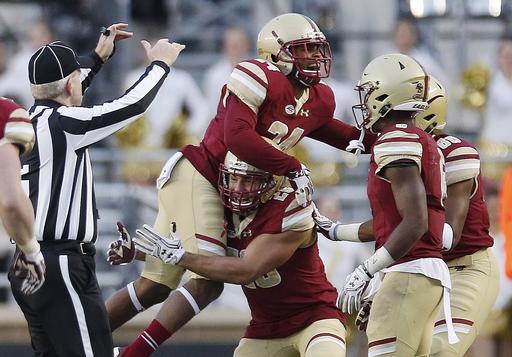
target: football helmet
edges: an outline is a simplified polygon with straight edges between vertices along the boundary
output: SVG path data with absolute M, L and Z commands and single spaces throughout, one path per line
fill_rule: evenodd
M 227 152 L 224 163 L 220 165 L 219 181 L 218 184 L 221 199 L 224 205 L 235 213 L 245 215 L 258 208 L 259 205 L 269 199 L 274 192 L 277 185 L 277 181 L 272 174 L 259 169 L 239 159 L 232 152 Z
M 407 55 L 397 53 L 380 56 L 371 61 L 364 70 L 356 89 L 359 93 L 360 104 L 352 106 L 355 119 L 359 126 L 363 126 L 373 132 L 372 127 L 379 119 L 385 116 L 392 110 L 418 112 L 428 108 L 427 98 L 428 92 L 428 76 L 420 64 Z M 362 119 L 356 112 L 361 111 Z
M 446 125 L 447 99 L 447 94 L 443 85 L 434 77 L 430 75 L 429 82 L 428 101 L 429 108 L 424 111 L 417 114 L 414 119 L 416 126 L 424 130 L 428 133 L 432 133 L 433 129 L 443 129 Z
M 258 34 L 257 45 L 258 56 L 263 59 L 277 66 L 282 73 L 287 76 L 293 76 L 299 80 L 303 85 L 310 86 L 319 82 L 321 78 L 325 78 L 329 76 L 331 67 L 332 57 L 330 46 L 325 37 L 316 24 L 310 18 L 300 14 L 294 13 L 288 13 L 276 17 L 266 23 Z

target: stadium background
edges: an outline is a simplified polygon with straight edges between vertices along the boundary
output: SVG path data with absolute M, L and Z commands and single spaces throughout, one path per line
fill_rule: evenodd
M 488 186 L 487 198 L 492 218 L 496 254 L 504 257 L 503 234 L 500 230 L 499 193 L 507 167 L 512 167 L 512 105 L 501 113 L 509 119 L 510 143 L 494 142 L 481 135 L 490 119 L 486 108 L 492 101 L 488 94 L 491 79 L 498 70 L 498 48 L 501 38 L 511 34 L 512 0 L 417 0 L 263 0 L 255 1 L 233 0 L 138 0 L 16 1 L 0 1 L 0 96 L 13 96 L 28 108 L 31 104 L 26 70 L 29 57 L 45 39 L 61 39 L 82 52 L 93 50 L 101 26 L 121 21 L 129 23 L 136 38 L 118 46 L 117 53 L 96 78 L 85 99 L 90 104 L 113 98 L 126 89 L 135 68 L 142 68 L 140 39 L 166 37 L 187 45 L 177 62 L 167 81 L 174 83 L 163 89 L 162 103 L 173 107 L 164 119 L 146 117 L 115 137 L 110 138 L 92 150 L 100 220 L 97 261 L 98 277 L 105 298 L 137 276 L 141 267 L 139 263 L 123 267 L 110 267 L 105 261 L 106 245 L 116 237 L 115 222 L 121 219 L 131 231 L 143 223 L 152 223 L 156 210 L 156 192 L 152 183 L 161 166 L 177 147 L 200 138 L 215 108 L 207 90 L 218 70 L 208 70 L 228 55 L 255 57 L 255 41 L 259 28 L 272 17 L 284 12 L 300 12 L 314 19 L 327 36 L 333 51 L 334 66 L 330 82 L 336 92 L 339 118 L 351 123 L 350 105 L 358 100 L 353 88 L 363 68 L 374 56 L 396 50 L 395 24 L 402 18 L 413 19 L 419 30 L 418 48 L 432 60 L 448 88 L 450 99 L 448 131 L 462 136 L 479 145 Z M 366 194 L 367 159 L 361 158 L 357 167 L 352 156 L 339 153 L 319 144 L 305 141 L 294 153 L 312 169 L 317 190 L 315 194 L 321 210 L 332 218 L 354 223 L 370 216 Z M 250 316 L 240 287 L 227 285 L 223 295 L 177 334 L 155 356 L 230 356 Z M 26 324 L 9 291 L 6 272 L 13 248 L 4 233 L 0 233 L 0 356 L 31 356 Z M 512 284 L 503 274 L 502 289 L 491 322 L 467 356 L 512 356 L 509 313 Z M 373 247 L 348 243 L 336 244 L 320 238 L 320 249 L 330 280 L 339 287 L 355 265 L 368 255 Z M 151 319 L 157 310 L 151 308 L 114 334 L 116 345 L 127 344 Z M 365 355 L 365 337 L 354 332 L 349 339 L 349 356 Z M 244 53 L 243 32 L 248 36 L 248 52 Z M 502 227 L 506 227 L 505 217 L 501 217 Z

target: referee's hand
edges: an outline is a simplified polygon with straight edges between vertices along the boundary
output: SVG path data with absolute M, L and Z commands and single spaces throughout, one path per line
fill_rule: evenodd
M 157 61 L 162 61 L 170 67 L 175 62 L 180 53 L 186 46 L 174 42 L 170 43 L 168 39 L 164 38 L 157 41 L 153 47 L 147 40 L 142 40 L 141 43 L 145 50 L 147 57 L 150 62 Z
M 101 58 L 103 62 L 110 58 L 113 53 L 114 49 L 114 42 L 133 37 L 133 32 L 124 31 L 129 25 L 125 23 L 117 23 L 110 26 L 101 34 L 94 52 Z

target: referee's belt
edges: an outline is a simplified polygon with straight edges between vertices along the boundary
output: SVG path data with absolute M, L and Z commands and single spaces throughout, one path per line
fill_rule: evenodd
M 77 254 L 82 255 L 95 256 L 96 250 L 94 243 L 88 242 L 82 242 L 74 240 L 66 240 L 64 241 L 39 241 L 41 249 L 41 251 L 51 251 L 56 253 L 65 255 L 68 254 Z

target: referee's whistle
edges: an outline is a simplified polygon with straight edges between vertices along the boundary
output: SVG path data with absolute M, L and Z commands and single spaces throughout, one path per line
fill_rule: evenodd
M 100 33 L 105 36 L 107 37 L 109 36 L 111 31 L 107 28 L 103 26 L 100 29 Z

